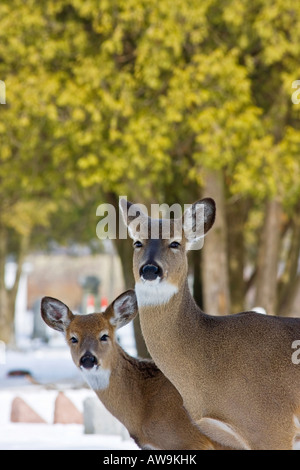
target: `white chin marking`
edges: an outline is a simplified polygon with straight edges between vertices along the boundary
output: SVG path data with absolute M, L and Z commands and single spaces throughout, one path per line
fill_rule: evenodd
M 174 294 L 178 293 L 178 287 L 164 280 L 157 279 L 153 281 L 148 281 L 142 280 L 135 284 L 135 290 L 139 307 L 140 306 L 154 306 L 164 304 L 168 302 Z
M 96 366 L 92 366 L 94 367 L 90 369 L 86 369 L 82 367 L 80 369 L 84 377 L 84 378 L 90 387 L 94 390 L 102 390 L 107 388 L 109 384 L 110 375 L 111 371 L 108 369 L 104 369 L 100 367 Z

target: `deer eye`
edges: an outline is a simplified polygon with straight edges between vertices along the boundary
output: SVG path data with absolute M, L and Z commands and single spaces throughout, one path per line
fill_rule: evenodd
M 108 334 L 104 334 L 100 337 L 100 341 L 107 342 L 109 337 Z
M 76 337 L 72 336 L 70 339 L 70 340 L 73 344 L 78 343 L 78 341 Z
M 136 248 L 140 248 L 144 245 L 139 241 L 135 241 L 137 242 L 134 242 L 133 246 Z
M 170 248 L 174 248 L 176 249 L 180 247 L 180 243 L 176 241 L 173 241 L 169 246 Z

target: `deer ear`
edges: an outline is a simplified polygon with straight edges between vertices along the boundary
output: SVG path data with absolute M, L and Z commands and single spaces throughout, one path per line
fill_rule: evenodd
M 41 304 L 41 314 L 43 319 L 48 326 L 56 330 L 61 332 L 65 332 L 66 328 L 70 323 L 74 316 L 67 306 L 63 303 L 55 298 L 49 297 L 43 297 Z
M 202 248 L 204 239 L 204 237 L 213 225 L 215 220 L 216 210 L 216 206 L 214 200 L 210 198 L 205 198 L 194 203 L 187 209 L 185 211 L 183 215 L 183 229 L 185 237 L 187 241 L 187 249 L 197 249 Z
M 145 225 L 144 222 L 148 219 L 146 206 L 142 204 L 135 204 L 128 201 L 124 198 L 121 198 L 119 202 L 119 207 L 125 224 L 128 228 L 128 232 L 131 238 L 134 239 L 139 238 L 142 234 L 142 229 L 141 227 Z
M 138 312 L 138 308 L 136 295 L 134 290 L 128 290 L 115 299 L 112 305 L 113 313 L 110 319 L 111 324 L 117 328 L 124 326 L 132 320 L 136 316 Z

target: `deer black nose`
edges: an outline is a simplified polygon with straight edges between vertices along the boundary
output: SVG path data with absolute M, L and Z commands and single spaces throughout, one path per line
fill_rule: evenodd
M 161 273 L 161 269 L 156 265 L 150 264 L 145 264 L 141 269 L 141 273 L 140 271 L 141 277 L 142 275 L 145 280 L 155 280 Z
M 89 352 L 87 352 L 81 357 L 80 361 L 80 365 L 85 368 L 88 369 L 92 368 L 93 366 L 97 364 L 97 359 L 94 355 Z

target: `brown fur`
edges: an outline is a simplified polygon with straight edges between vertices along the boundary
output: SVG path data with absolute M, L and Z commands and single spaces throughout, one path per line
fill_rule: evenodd
M 149 351 L 158 366 L 180 392 L 185 406 L 191 416 L 201 427 L 202 418 L 215 418 L 227 423 L 235 429 L 246 444 L 252 449 L 291 449 L 296 431 L 294 419 L 300 409 L 300 366 L 292 363 L 292 342 L 300 339 L 300 319 L 270 317 L 251 312 L 221 317 L 210 316 L 201 311 L 194 301 L 187 284 L 187 267 L 186 244 L 190 235 L 182 232 L 181 246 L 174 250 L 169 248 L 172 238 L 156 242 L 154 251 L 150 233 L 148 239 L 141 239 L 138 233 L 130 233 L 135 240 L 140 240 L 143 246 L 134 249 L 133 268 L 136 282 L 143 286 L 140 269 L 148 260 L 151 251 L 151 264 L 155 263 L 163 269 L 163 280 L 177 287 L 178 291 L 165 303 L 149 306 L 138 297 L 139 312 L 142 330 Z M 211 200 L 199 201 L 210 207 L 206 217 L 205 233 L 213 223 L 214 217 Z M 126 207 L 120 203 L 126 220 Z M 144 223 L 149 223 L 149 219 L 145 216 Z M 209 226 L 209 218 L 212 222 Z
M 142 448 L 197 450 L 226 449 L 226 446 L 221 445 L 204 435 L 191 420 L 183 405 L 182 398 L 175 388 L 156 366 L 153 361 L 136 359 L 128 355 L 118 344 L 115 337 L 116 326 L 111 325 L 111 321 L 114 316 L 114 304 L 110 305 L 104 314 L 97 313 L 86 315 L 73 315 L 67 307 L 56 299 L 44 298 L 42 302 L 42 315 L 45 322 L 51 327 L 64 332 L 75 365 L 80 368 L 80 359 L 86 351 L 90 351 L 97 357 L 100 367 L 111 369 L 109 385 L 105 390 L 94 390 L 100 400 L 113 415 L 123 423 L 138 445 Z M 59 308 L 61 303 L 65 308 L 64 318 L 59 318 L 60 314 L 53 313 L 56 304 Z M 102 344 L 99 338 L 104 330 L 108 331 L 109 341 Z M 74 336 L 79 339 L 78 343 L 73 344 L 70 340 Z M 135 316 L 131 314 L 131 318 L 127 315 L 126 322 Z M 132 297 L 135 291 L 129 291 Z M 52 311 L 49 310 L 50 303 Z

